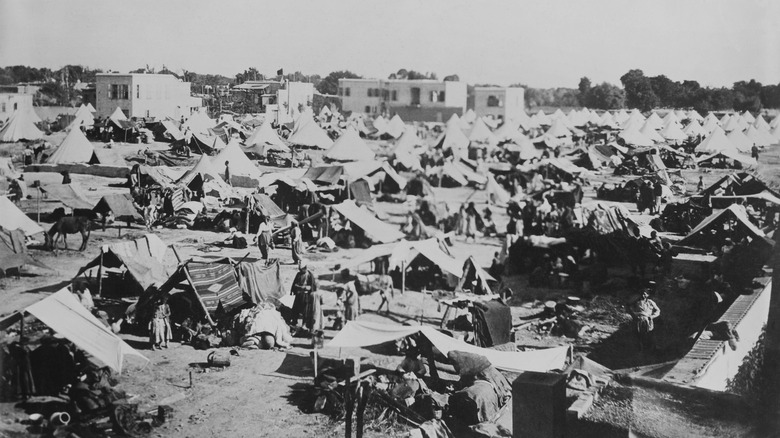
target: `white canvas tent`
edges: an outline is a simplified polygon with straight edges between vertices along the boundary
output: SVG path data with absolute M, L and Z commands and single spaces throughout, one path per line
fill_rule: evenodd
M 254 153 L 260 156 L 267 156 L 268 151 L 286 152 L 290 152 L 290 149 L 278 135 L 272 126 L 270 118 L 267 118 L 251 135 L 245 142 L 244 151 Z
M 287 141 L 292 144 L 305 147 L 322 149 L 323 150 L 330 148 L 333 144 L 333 142 L 324 131 L 317 124 L 314 120 L 310 112 L 303 112 L 295 123 L 292 133 Z
M 225 161 L 229 162 L 229 168 L 232 175 L 243 176 L 258 180 L 262 174 L 260 170 L 246 155 L 242 150 L 237 141 L 232 141 L 213 158 L 214 167 L 221 171 L 220 176 L 225 178 Z
M 5 125 L 0 130 L 0 142 L 16 142 L 24 140 L 35 140 L 43 138 L 43 133 L 35 126 L 31 114 L 32 110 L 21 109 L 14 111 Z
M 82 305 L 68 289 L 63 289 L 24 309 L 29 313 L 87 353 L 100 363 L 119 373 L 123 371 L 125 359 L 132 359 L 140 363 L 147 364 L 149 360 L 114 334 L 86 309 Z
M 0 227 L 11 230 L 21 229 L 26 236 L 32 236 L 44 232 L 44 229 L 26 215 L 11 201 L 5 196 L 0 196 L 0 211 L 3 211 L 0 215 Z
M 55 152 L 47 159 L 47 163 L 57 164 L 66 163 L 90 163 L 93 159 L 95 152 L 94 147 L 84 135 L 80 129 L 72 129 L 67 135 Z
M 336 161 L 355 161 L 372 160 L 375 158 L 375 154 L 365 141 L 361 138 L 356 130 L 352 127 L 348 127 L 341 136 L 333 144 L 324 155 L 325 159 Z

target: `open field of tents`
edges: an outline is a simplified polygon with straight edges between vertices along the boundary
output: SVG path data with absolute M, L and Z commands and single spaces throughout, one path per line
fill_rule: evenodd
M 374 118 L 323 110 L 303 112 L 289 128 L 257 115 L 192 115 L 187 121 L 127 121 L 116 115 L 110 141 L 83 111 L 66 131 L 34 136 L 23 113 L 11 118 L 0 133 L 8 161 L 1 163 L 5 184 L 0 202 L 1 322 L 7 340 L 17 340 L 22 329 L 32 350 L 55 344 L 82 351 L 96 367 L 108 367 L 141 413 L 169 405 L 176 417 L 155 431 L 167 436 L 200 436 L 205 428 L 226 437 L 252 434 L 244 416 L 261 416 L 265 434 L 282 436 L 339 435 L 345 432 L 334 402 L 345 360 L 358 358 L 357 380 L 379 394 L 368 406 L 393 407 L 392 431 L 385 418 L 366 417 L 369 436 L 398 436 L 432 420 L 432 412 L 402 400 L 423 396 L 419 389 L 402 398 L 382 385 L 400 375 L 395 368 L 416 351 L 431 393 L 451 399 L 448 426 L 459 431 L 453 436 L 473 436 L 479 423 L 511 427 L 511 399 L 503 396 L 490 407 L 493 416 L 463 423 L 454 412 L 478 415 L 457 400 L 477 396 L 453 389 L 464 354 L 499 376 L 538 371 L 569 378 L 573 364 L 593 363 L 589 380 L 606 382 L 614 370 L 637 377 L 684 363 L 688 353 L 715 338 L 709 325 L 730 319 L 729 307 L 752 288 L 772 250 L 780 203 L 773 181 L 780 158 L 780 119 L 745 113 L 699 115 L 693 110 L 537 112 L 504 122 L 469 111 L 439 124 L 403 120 L 397 115 Z M 637 340 L 634 307 L 645 290 L 661 310 L 650 347 Z M 166 305 L 173 338 L 160 350 L 148 331 Z M 604 389 L 596 383 L 566 390 L 569 403 Z M 25 396 L 60 396 L 47 380 L 35 388 L 26 380 Z M 156 140 L 140 143 L 122 142 L 126 132 L 153 132 Z M 317 281 L 314 290 L 295 294 L 302 271 Z M 11 401 L 0 404 L 0 415 L 14 417 L 19 411 Z M 54 236 L 71 224 L 67 250 Z M 29 162 L 24 162 L 41 139 L 48 145 Z M 207 357 L 212 352 L 231 366 L 214 366 Z M 683 384 L 698 386 L 693 373 Z M 33 384 L 41 371 L 31 370 Z M 74 423 L 89 424 L 86 415 Z

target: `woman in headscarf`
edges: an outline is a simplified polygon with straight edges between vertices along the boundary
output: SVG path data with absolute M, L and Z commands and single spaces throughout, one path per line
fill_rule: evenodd
M 273 247 L 272 239 L 271 228 L 268 223 L 267 218 L 264 214 L 260 218 L 260 222 L 258 230 L 256 237 L 257 244 L 260 251 L 262 255 L 263 260 L 267 260 L 269 248 Z
M 297 222 L 293 221 L 291 225 L 291 248 L 293 263 L 300 264 L 302 260 L 301 255 L 304 250 L 303 246 L 303 242 L 301 230 Z

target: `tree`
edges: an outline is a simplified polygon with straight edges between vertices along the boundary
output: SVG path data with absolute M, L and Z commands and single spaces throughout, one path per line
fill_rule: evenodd
M 625 105 L 625 94 L 624 90 L 614 85 L 605 82 L 590 89 L 588 102 L 587 106 L 593 108 L 605 110 L 623 108 Z
M 444 77 L 443 81 L 446 82 L 450 81 L 455 82 L 459 82 L 460 80 L 458 75 L 456 74 L 452 74 L 454 75 L 449 75 Z
M 591 83 L 590 79 L 586 77 L 581 77 L 578 87 L 578 101 L 581 106 L 592 106 L 588 102 L 591 89 Z
M 626 97 L 626 104 L 630 107 L 639 109 L 642 111 L 648 111 L 658 106 L 659 100 L 653 89 L 650 79 L 645 76 L 642 70 L 636 69 L 632 69 L 620 78 L 624 88 Z
M 316 85 L 316 89 L 322 94 L 333 95 L 338 95 L 338 79 L 359 79 L 363 77 L 347 70 L 342 71 L 336 71 L 329 74 Z

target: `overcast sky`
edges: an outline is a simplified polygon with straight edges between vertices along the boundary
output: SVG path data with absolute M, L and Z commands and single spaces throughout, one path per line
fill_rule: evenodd
M 335 70 L 348 69 L 367 77 L 384 77 L 400 68 L 437 72 L 439 78 L 457 73 L 463 82 L 506 84 L 521 82 L 534 87 L 576 87 L 581 76 L 588 76 L 595 83 L 606 81 L 619 84 L 619 78 L 632 67 L 641 69 L 648 75 L 664 74 L 674 80 L 695 79 L 703 85 L 730 86 L 734 81 L 753 78 L 765 83 L 780 83 L 780 2 L 771 0 L 654 0 L 650 1 L 602 0 L 472 1 L 450 0 L 329 0 L 325 1 L 127 0 L 0 0 L 0 65 L 22 64 L 56 69 L 68 63 L 124 72 L 147 65 L 231 76 L 251 66 L 263 73 L 274 74 L 277 69 L 324 75 Z

